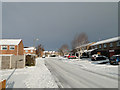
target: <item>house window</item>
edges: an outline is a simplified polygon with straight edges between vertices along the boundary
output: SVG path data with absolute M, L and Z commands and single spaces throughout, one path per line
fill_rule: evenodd
M 113 47 L 113 43 L 110 43 L 110 47 Z
M 28 50 L 24 51 L 27 52 L 28 52 Z
M 33 51 L 34 50 L 31 50 L 31 54 Z
M 99 45 L 99 48 L 101 48 L 101 45 Z
M 108 47 L 106 46 L 108 45 L 104 44 L 104 48 Z
M 117 46 L 120 46 L 120 41 L 118 41 L 117 44 Z
M 8 46 L 1 46 L 1 50 L 7 50 L 8 48 Z
M 10 50 L 14 50 L 15 48 L 15 46 L 10 46 L 9 48 Z
M 97 48 L 97 45 L 94 47 Z

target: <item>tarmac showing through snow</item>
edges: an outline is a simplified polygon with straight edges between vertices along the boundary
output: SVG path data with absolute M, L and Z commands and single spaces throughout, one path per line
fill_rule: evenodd
M 73 59 L 73 60 L 62 58 L 46 58 L 45 61 L 46 66 L 47 66 L 55 78 L 57 78 L 56 81 L 59 87 L 66 88 L 118 88 L 118 66 L 107 65 L 103 65 L 93 64 L 89 61 L 87 60 Z
M 109 63 L 105 64 L 100 64 L 94 63 L 97 61 L 92 61 L 89 59 L 71 59 L 63 58 L 59 58 L 59 60 L 63 61 L 63 62 L 72 64 L 77 65 L 82 67 L 80 68 L 86 69 L 93 72 L 106 75 L 116 78 L 118 78 L 118 74 L 120 76 L 118 72 L 119 68 L 118 70 L 118 65 L 110 65 Z

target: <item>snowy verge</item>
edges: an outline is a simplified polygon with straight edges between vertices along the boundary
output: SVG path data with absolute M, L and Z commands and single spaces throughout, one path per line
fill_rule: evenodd
M 36 61 L 36 66 L 27 67 L 19 69 L 12 69 L 0 70 L 0 75 L 2 80 L 6 80 L 5 79 L 7 80 L 6 87 L 7 88 L 58 88 L 58 87 L 53 77 L 50 72 L 47 68 L 44 63 L 44 59 L 40 58 L 37 58 Z
M 41 58 L 37 58 L 36 61 L 37 62 L 35 68 L 32 68 L 27 71 L 28 75 L 29 74 L 26 80 L 24 80 L 24 82 L 27 88 L 58 88 L 58 87 L 53 77 L 50 72 L 45 65 L 44 61 L 45 60 Z

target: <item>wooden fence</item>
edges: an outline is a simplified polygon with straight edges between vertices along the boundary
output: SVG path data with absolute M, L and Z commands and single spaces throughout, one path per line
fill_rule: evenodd
M 2 80 L 4 81 L 0 82 L 0 90 L 5 90 L 6 86 L 6 80 Z

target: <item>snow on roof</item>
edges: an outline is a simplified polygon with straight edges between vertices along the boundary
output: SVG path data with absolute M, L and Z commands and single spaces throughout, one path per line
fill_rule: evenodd
M 24 50 L 36 50 L 36 48 L 34 47 L 26 47 L 28 48 L 24 48 Z
M 22 39 L 0 39 L 0 45 L 18 45 Z
M 95 48 L 96 49 L 84 50 L 84 52 L 91 52 L 97 49 Z
M 104 40 L 96 42 L 95 44 L 91 45 L 92 46 L 100 44 L 113 42 L 120 40 L 120 36 L 118 37 L 116 37 Z
M 87 46 L 93 43 L 93 42 L 85 44 L 84 44 L 77 47 L 75 48 L 79 48 L 82 47 Z

